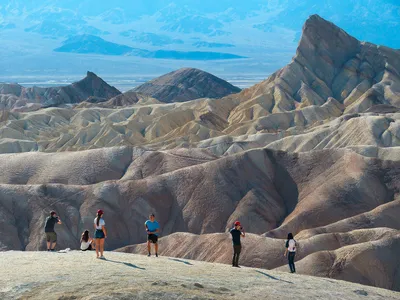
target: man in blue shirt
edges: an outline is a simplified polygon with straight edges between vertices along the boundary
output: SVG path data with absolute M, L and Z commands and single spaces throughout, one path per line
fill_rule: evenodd
M 148 249 L 148 255 L 150 258 L 151 254 L 151 243 L 153 243 L 155 247 L 155 254 L 157 258 L 158 256 L 158 239 L 159 225 L 157 221 L 155 221 L 155 216 L 156 215 L 152 214 L 149 216 L 149 220 L 146 221 L 144 225 L 145 225 L 146 230 L 148 237 L 147 245 Z

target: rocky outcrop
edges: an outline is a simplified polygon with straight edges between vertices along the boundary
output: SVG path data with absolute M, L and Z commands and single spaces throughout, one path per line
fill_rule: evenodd
M 393 49 L 364 42 L 360 42 L 333 24 L 314 14 L 306 22 L 303 28 L 303 33 L 295 55 L 291 63 L 272 75 L 266 80 L 248 89 L 237 95 L 241 103 L 230 116 L 232 120 L 252 115 L 252 110 L 257 109 L 257 116 L 292 110 L 311 105 L 321 105 L 332 97 L 344 105 L 346 112 L 364 112 L 374 105 L 400 105 L 400 96 L 399 92 L 400 82 L 400 53 Z
M 134 91 L 157 99 L 158 100 L 165 103 L 176 102 L 184 102 L 200 98 L 220 98 L 227 95 L 240 92 L 240 89 L 221 79 L 213 75 L 198 69 L 190 68 L 184 68 L 167 74 L 152 80 L 134 89 Z

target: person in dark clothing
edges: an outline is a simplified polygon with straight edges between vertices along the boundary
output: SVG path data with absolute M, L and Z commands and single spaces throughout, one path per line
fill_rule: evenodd
M 296 271 L 294 261 L 296 252 L 296 248 L 297 244 L 293 237 L 293 233 L 289 233 L 287 239 L 285 247 L 286 248 L 284 256 L 286 257 L 287 255 L 288 259 L 289 266 L 291 273 L 295 273 Z
M 47 245 L 47 251 L 55 251 L 55 249 L 57 242 L 57 235 L 54 229 L 56 223 L 57 224 L 62 224 L 61 220 L 57 215 L 55 211 L 50 211 L 50 216 L 46 218 L 45 226 L 45 230 Z
M 231 229 L 230 232 L 232 236 L 233 250 L 234 252 L 232 262 L 232 266 L 235 267 L 239 267 L 239 258 L 241 251 L 241 237 L 245 237 L 245 234 L 241 225 L 239 221 L 234 222 L 234 228 Z

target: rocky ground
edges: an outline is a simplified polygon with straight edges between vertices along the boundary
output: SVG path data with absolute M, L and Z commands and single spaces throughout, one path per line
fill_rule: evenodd
M 107 260 L 96 260 L 94 252 L 85 252 L 73 251 L 65 253 L 27 252 L 10 251 L 0 253 L 0 264 L 2 268 L 2 276 L 0 276 L 0 299 L 7 299 L 256 299 L 353 299 L 400 299 L 400 293 L 336 280 L 243 267 L 239 269 L 227 265 L 162 257 L 157 258 L 138 255 L 110 252 L 105 253 Z

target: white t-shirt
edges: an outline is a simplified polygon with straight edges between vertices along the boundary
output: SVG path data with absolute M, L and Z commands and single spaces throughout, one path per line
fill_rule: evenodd
M 81 242 L 81 250 L 87 250 L 89 247 L 91 243 L 91 242 L 89 239 L 88 242 L 82 241 Z
M 296 252 L 296 243 L 294 239 L 290 239 L 288 245 L 289 243 L 288 250 L 290 252 Z
M 105 226 L 105 222 L 102 218 L 99 220 L 99 224 L 97 227 L 97 218 L 94 219 L 94 224 L 96 225 L 96 229 L 102 229 L 102 226 Z

